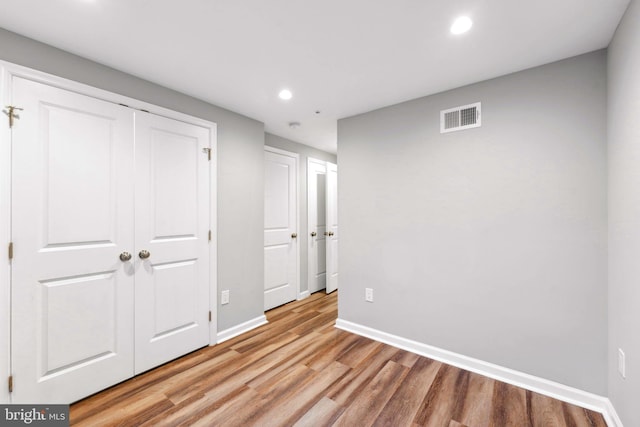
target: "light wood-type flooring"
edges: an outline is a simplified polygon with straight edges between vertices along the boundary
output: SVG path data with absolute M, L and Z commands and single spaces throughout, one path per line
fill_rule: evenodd
M 267 313 L 268 324 L 218 345 L 202 349 L 71 405 L 71 424 L 81 426 L 329 426 L 427 426 L 450 427 L 509 426 L 606 426 L 602 415 L 472 373 L 334 328 L 337 312 L 337 291 L 329 296 L 317 292 L 309 298 L 279 307 Z

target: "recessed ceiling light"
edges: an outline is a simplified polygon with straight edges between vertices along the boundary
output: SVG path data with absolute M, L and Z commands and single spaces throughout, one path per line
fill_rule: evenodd
M 289 125 L 290 128 L 293 129 L 297 129 L 302 125 L 298 122 L 290 122 Z
M 284 89 L 279 92 L 279 97 L 284 100 L 288 100 L 292 98 L 292 93 L 291 91 L 287 89 Z
M 461 16 L 455 20 L 450 29 L 451 33 L 456 35 L 465 33 L 471 28 L 473 23 L 469 17 L 465 16 Z

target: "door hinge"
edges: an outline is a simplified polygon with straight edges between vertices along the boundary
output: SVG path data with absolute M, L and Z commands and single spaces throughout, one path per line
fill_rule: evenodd
M 211 241 L 212 239 L 212 232 L 210 229 L 208 232 L 208 240 Z
M 18 107 L 12 106 L 7 106 L 5 107 L 9 110 L 8 111 L 4 111 L 7 116 L 8 116 L 9 122 L 9 127 L 12 128 L 14 124 L 14 120 L 20 118 L 20 116 L 16 114 L 14 114 L 14 111 L 23 111 L 23 109 Z
M 213 321 L 212 320 L 212 313 L 213 312 L 209 311 L 208 316 L 209 322 Z
M 13 391 L 13 376 L 9 376 L 8 379 L 8 387 L 9 393 L 12 393 Z
M 9 260 L 12 260 L 14 255 L 14 249 L 13 242 L 10 242 L 8 248 L 8 254 Z
M 212 155 L 212 149 L 207 147 L 208 148 L 203 148 L 203 152 L 207 153 L 208 159 L 210 162 Z

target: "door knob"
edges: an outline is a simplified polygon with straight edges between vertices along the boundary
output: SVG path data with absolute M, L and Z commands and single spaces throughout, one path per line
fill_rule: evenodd
M 132 256 L 129 252 L 124 251 L 119 255 L 119 259 L 124 262 L 131 260 Z
M 146 259 L 150 257 L 150 252 L 146 250 L 141 250 L 139 253 L 139 257 L 142 259 Z
M 291 236 L 291 238 L 295 239 L 296 237 L 297 239 L 297 233 L 292 233 Z
M 331 231 L 329 231 L 328 234 L 328 236 L 332 236 L 335 234 Z
M 314 231 L 310 233 L 312 234 L 311 235 L 312 237 L 316 237 L 317 235 L 318 234 Z

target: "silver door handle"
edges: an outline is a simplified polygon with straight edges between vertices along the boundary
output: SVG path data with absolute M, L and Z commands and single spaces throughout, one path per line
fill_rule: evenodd
M 328 236 L 332 236 L 335 234 L 331 231 L 329 231 L 328 234 Z
M 317 235 L 318 234 L 314 231 L 309 234 L 313 237 L 316 237 Z
M 119 259 L 123 262 L 125 262 L 131 260 L 132 256 L 129 252 L 124 251 L 119 255 Z
M 146 250 L 141 250 L 139 253 L 139 257 L 142 259 L 146 259 L 150 257 L 150 252 Z
M 297 233 L 292 233 L 291 236 L 291 238 L 295 239 L 296 237 L 297 239 Z

